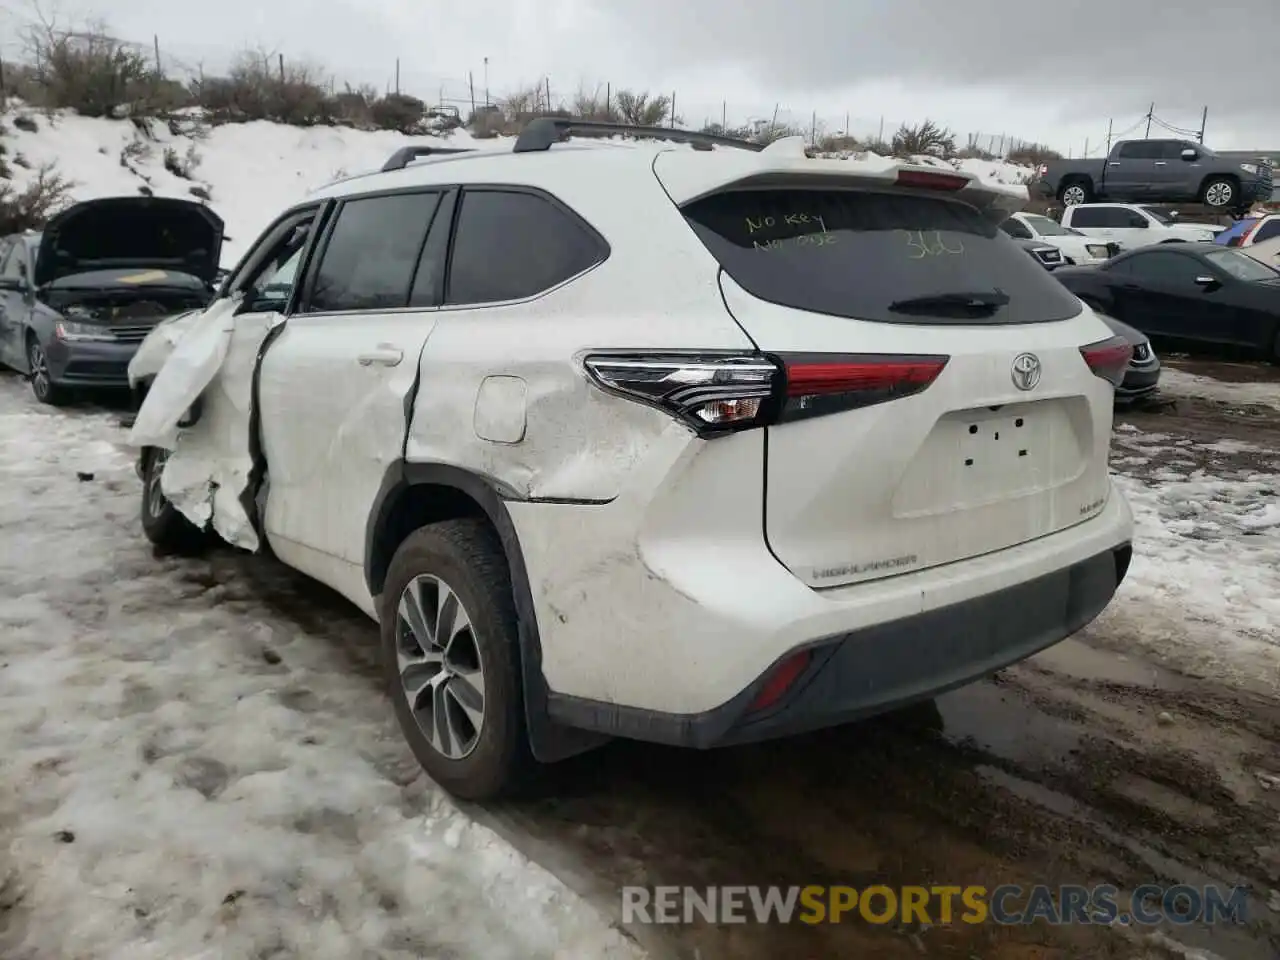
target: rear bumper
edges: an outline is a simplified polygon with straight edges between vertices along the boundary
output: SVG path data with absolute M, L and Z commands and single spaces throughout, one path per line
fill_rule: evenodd
M 1120 579 L 1114 552 L 1132 541 L 1132 514 L 1115 485 L 1099 514 L 1057 533 L 990 553 L 901 575 L 829 589 L 811 589 L 780 564 L 765 544 L 759 524 L 761 490 L 744 463 L 730 473 L 742 482 L 723 483 L 730 450 L 760 442 L 744 435 L 715 441 L 719 468 L 702 479 L 693 470 L 682 476 L 681 495 L 700 504 L 697 520 L 657 502 L 637 535 L 635 505 L 620 500 L 595 506 L 508 501 L 507 506 L 523 552 L 540 639 L 540 667 L 548 689 L 548 713 L 558 723 L 611 735 L 703 748 L 811 729 L 888 710 L 994 672 L 1072 634 L 1104 609 Z M 748 716 L 748 708 L 781 662 L 806 649 L 813 659 L 787 700 L 764 714 Z
M 552 717 L 565 723 L 615 735 L 698 748 L 708 748 L 776 738 L 854 721 L 912 704 L 989 675 L 1061 641 L 1091 622 L 1109 603 L 1127 571 L 1132 551 L 1127 543 L 1062 569 L 993 593 L 825 640 L 810 648 L 811 662 L 780 702 L 756 715 L 749 708 L 769 674 L 718 708 L 695 715 L 664 714 L 605 704 L 571 703 L 552 697 Z
M 1130 368 L 1121 384 L 1116 390 L 1116 399 L 1125 403 L 1152 395 L 1157 390 L 1161 369 L 1158 363 L 1150 368 L 1136 369 Z
M 45 348 L 52 382 L 59 385 L 85 387 L 128 388 L 128 365 L 139 345 L 134 343 L 83 341 L 66 341 L 52 339 Z

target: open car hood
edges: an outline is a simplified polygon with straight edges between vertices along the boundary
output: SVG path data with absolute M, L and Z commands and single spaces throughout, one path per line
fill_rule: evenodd
M 209 208 L 197 202 L 173 198 L 141 197 L 119 197 L 91 200 L 76 204 L 51 219 L 44 227 L 36 258 L 34 282 L 38 288 L 64 277 L 104 270 L 123 269 L 169 270 L 190 274 L 211 285 L 219 265 L 225 222 Z

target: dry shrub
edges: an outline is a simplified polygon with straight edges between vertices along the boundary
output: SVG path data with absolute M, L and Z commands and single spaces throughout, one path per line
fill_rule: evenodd
M 903 158 L 920 155 L 929 155 L 947 158 L 955 155 L 955 138 L 953 133 L 946 128 L 940 126 L 930 119 L 926 119 L 916 127 L 903 124 L 893 136 L 891 146 L 892 155 Z
M 45 164 L 38 169 L 34 179 L 21 191 L 16 190 L 10 181 L 0 182 L 0 236 L 23 232 L 42 226 L 48 218 L 67 206 L 71 200 L 70 194 L 73 184 L 58 174 L 53 164 Z
M 1043 144 L 1031 143 L 1021 145 L 1014 149 L 1010 150 L 1006 157 L 1007 162 L 1025 166 L 1036 166 L 1054 160 L 1061 160 L 1062 156 L 1059 152 Z

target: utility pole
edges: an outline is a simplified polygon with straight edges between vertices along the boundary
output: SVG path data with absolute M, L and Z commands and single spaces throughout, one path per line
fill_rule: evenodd
M 490 106 L 489 87 L 489 74 L 488 69 L 489 63 L 489 59 L 487 56 L 483 58 L 484 70 L 484 81 L 485 101 L 486 107 Z
M 676 124 L 676 91 L 673 91 L 671 99 L 670 114 L 670 122 L 669 124 L 670 128 L 674 129 Z
M 400 58 L 397 57 L 395 61 L 395 92 L 398 97 L 401 91 L 400 84 Z
M 1198 136 L 1198 142 L 1203 145 L 1207 121 L 1207 104 L 1202 111 L 1202 122 Z
M 1112 138 L 1113 120 L 1109 117 L 1108 126 L 1108 130 L 1106 138 L 1106 155 L 1109 156 L 1110 154 Z
M 1154 113 L 1154 102 L 1152 102 L 1146 118 L 1147 120 L 1146 132 L 1143 139 L 1149 139 L 1151 126 Z

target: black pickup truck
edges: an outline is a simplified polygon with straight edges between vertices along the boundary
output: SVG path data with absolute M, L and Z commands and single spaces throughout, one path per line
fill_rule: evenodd
M 1097 201 L 1182 203 L 1199 203 L 1228 212 L 1245 211 L 1253 202 L 1270 200 L 1273 188 L 1270 164 L 1223 158 L 1193 141 L 1149 139 L 1117 142 L 1106 159 L 1052 161 L 1039 167 L 1032 191 L 1044 197 L 1054 197 L 1065 206 Z

